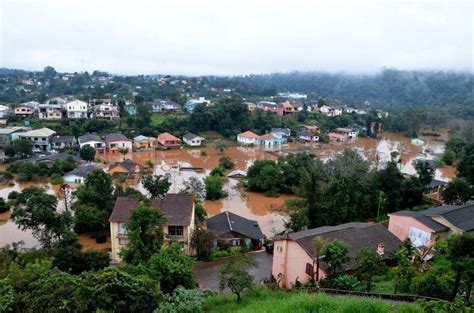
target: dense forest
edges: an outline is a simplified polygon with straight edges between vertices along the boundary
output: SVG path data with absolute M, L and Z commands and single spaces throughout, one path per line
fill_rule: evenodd
M 47 66 L 44 71 L 36 72 L 0 68 L 0 102 L 18 103 L 22 101 L 37 100 L 47 97 L 70 95 L 85 98 L 112 95 L 131 98 L 137 90 L 147 102 L 155 98 L 170 98 L 178 102 L 186 102 L 186 97 L 203 96 L 213 99 L 228 95 L 236 95 L 253 100 L 264 97 L 274 96 L 279 92 L 298 92 L 307 94 L 309 99 L 327 98 L 341 101 L 345 104 L 357 104 L 368 103 L 391 111 L 403 107 L 411 106 L 449 108 L 451 115 L 458 117 L 474 116 L 474 77 L 472 73 L 437 71 L 404 71 L 392 69 L 385 69 L 374 75 L 355 75 L 312 72 L 299 72 L 238 76 L 206 76 L 196 77 L 161 75 L 117 76 L 98 71 L 77 73 L 65 81 L 64 77 L 65 73 L 57 73 L 54 68 Z M 19 88 L 25 79 L 33 79 L 37 84 Z M 107 78 L 106 84 L 102 79 Z

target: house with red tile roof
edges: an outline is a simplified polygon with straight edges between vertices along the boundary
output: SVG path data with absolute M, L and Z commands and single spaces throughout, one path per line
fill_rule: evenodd
M 243 133 L 237 135 L 237 142 L 241 144 L 248 145 L 254 145 L 258 139 L 259 137 L 260 136 L 250 131 L 247 131 Z
M 181 140 L 178 138 L 167 132 L 158 135 L 157 140 L 160 145 L 168 149 L 179 148 L 181 145 Z

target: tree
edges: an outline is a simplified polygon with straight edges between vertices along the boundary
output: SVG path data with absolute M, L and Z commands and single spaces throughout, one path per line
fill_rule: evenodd
M 386 269 L 385 265 L 382 260 L 379 254 L 373 250 L 368 248 L 364 248 L 357 253 L 356 259 L 355 272 L 358 278 L 362 281 L 366 283 L 366 287 L 367 291 L 371 292 L 371 287 L 372 279 L 374 276 L 382 274 Z
M 29 157 L 33 155 L 32 148 L 33 150 L 33 145 L 31 141 L 26 139 L 21 138 L 23 139 L 18 139 L 11 142 L 9 145 L 5 146 L 4 152 L 6 156 L 12 158 L 16 157 L 21 159 Z
M 278 165 L 275 161 L 271 160 L 258 160 L 248 169 L 247 178 L 247 188 L 251 191 L 265 192 L 267 194 L 272 195 L 276 195 L 281 192 L 281 188 L 283 184 L 283 176 L 281 171 Z
M 92 146 L 88 145 L 83 145 L 85 146 L 81 147 L 79 153 L 81 158 L 86 161 L 94 161 L 95 156 L 96 152 L 94 148 Z
M 397 261 L 397 267 L 394 268 L 395 284 L 395 288 L 394 293 L 400 292 L 409 292 L 412 281 L 418 273 L 419 269 L 419 258 L 417 258 L 418 254 L 410 240 L 411 239 L 405 239 L 395 254 L 395 258 Z
M 10 204 L 3 199 L 5 198 L 0 197 L 0 213 L 2 213 L 6 212 L 10 210 Z
M 194 230 L 191 239 L 191 247 L 196 251 L 198 260 L 206 261 L 210 260 L 211 256 L 212 249 L 214 248 L 214 242 L 215 236 L 211 232 L 204 228 L 199 227 Z
M 107 222 L 108 216 L 106 212 L 91 206 L 83 204 L 79 204 L 74 206 L 74 230 L 78 233 L 82 233 L 98 231 L 107 230 Z
M 120 148 L 119 151 L 119 153 L 121 153 L 123 157 L 124 159 L 125 157 L 125 156 L 129 151 L 129 149 L 127 148 Z
M 207 216 L 207 214 L 206 210 L 199 202 L 195 203 L 195 223 L 199 225 L 203 224 L 204 223 Z
M 462 178 L 455 178 L 450 182 L 446 186 L 442 193 L 443 201 L 449 204 L 461 204 L 466 202 L 471 199 L 474 194 L 474 190 L 473 188 L 466 179 L 461 177 Z
M 150 198 L 163 198 L 166 194 L 171 186 L 171 182 L 169 180 L 170 176 L 167 174 L 163 176 L 161 175 L 152 176 L 154 175 L 146 175 L 142 177 L 142 184 L 145 189 L 150 193 Z
M 457 166 L 458 177 L 462 177 L 466 179 L 471 185 L 474 185 L 474 144 L 470 144 L 466 146 L 465 146 L 461 154 L 458 165 Z
M 87 272 L 80 276 L 83 283 L 90 291 L 89 298 L 93 306 L 91 311 L 112 312 L 151 312 L 158 306 L 162 297 L 158 283 L 146 275 L 141 274 L 137 275 L 129 273 L 121 269 L 110 267 L 97 272 Z
M 422 185 L 425 186 L 429 185 L 433 179 L 434 178 L 435 170 L 430 164 L 428 161 L 419 160 L 415 162 L 415 168 L 418 175 L 419 180 Z
M 206 199 L 209 200 L 218 200 L 224 197 L 225 195 L 223 191 L 223 182 L 221 177 L 217 176 L 209 176 L 204 179 L 205 184 L 206 194 Z
M 218 166 L 218 167 L 213 168 L 210 173 L 209 175 L 212 176 L 224 177 L 224 173 L 225 171 L 223 167 Z
M 232 169 L 235 165 L 232 161 L 230 157 L 226 156 L 224 156 L 219 159 L 219 166 L 225 169 Z
M 113 188 L 111 176 L 102 170 L 98 169 L 91 172 L 87 177 L 84 184 L 82 185 L 76 190 L 75 195 L 78 200 L 78 204 L 82 204 L 94 207 L 99 210 L 103 211 L 110 215 L 115 201 L 113 193 Z
M 215 145 L 216 150 L 218 150 L 222 155 L 227 148 L 227 144 L 222 140 L 220 140 L 216 142 Z
M 348 249 L 348 245 L 342 241 L 336 240 L 325 244 L 321 252 L 324 257 L 324 261 L 328 267 L 328 271 L 330 276 L 334 276 L 338 274 L 343 270 L 343 266 L 346 261 L 348 261 L 348 257 L 347 255 L 349 251 Z
M 320 260 L 321 256 L 321 252 L 323 248 L 325 243 L 324 239 L 320 236 L 316 236 L 314 240 L 315 249 L 316 257 L 316 282 L 319 282 Z
M 244 255 L 240 255 L 231 259 L 226 263 L 220 267 L 219 273 L 219 277 L 220 285 L 221 290 L 228 288 L 237 296 L 237 302 L 240 302 L 241 298 L 241 293 L 246 289 L 251 288 L 253 282 L 253 278 L 248 271 L 250 267 L 254 267 L 256 265 L 255 261 Z
M 162 226 L 164 222 L 164 218 L 161 212 L 143 202 L 139 204 L 137 209 L 133 210 L 129 223 L 127 225 L 128 238 L 129 242 L 127 247 L 123 248 L 120 253 L 123 260 L 129 264 L 136 265 L 148 261 L 152 255 L 160 251 L 163 240 Z
M 179 286 L 189 289 L 195 288 L 196 284 L 193 274 L 193 262 L 190 257 L 184 254 L 178 242 L 172 242 L 169 244 L 161 248 L 159 252 L 154 254 L 147 263 L 147 267 L 151 277 L 160 282 L 161 289 L 166 293 L 171 293 Z
M 442 161 L 447 165 L 453 165 L 454 162 L 456 158 L 456 154 L 453 150 L 447 149 L 446 149 L 442 157 Z
M 42 189 L 34 187 L 30 187 L 23 190 L 18 196 L 13 207 L 12 218 L 15 223 L 23 230 L 28 229 L 32 231 L 34 237 L 40 241 L 43 247 L 47 249 L 52 247 L 53 243 L 58 241 L 71 234 L 72 222 L 72 215 L 68 212 L 64 212 L 60 213 L 56 211 L 57 207 L 57 200 L 55 196 L 49 195 Z
M 451 297 L 451 301 L 454 301 L 458 292 L 462 277 L 466 276 L 468 284 L 472 286 L 472 284 L 474 281 L 474 233 L 465 233 L 462 235 L 454 235 L 448 239 L 448 256 L 456 273 L 456 276 L 453 288 Z
M 180 192 L 180 193 L 193 195 L 196 201 L 198 202 L 202 201 L 205 197 L 206 192 L 204 183 L 199 178 L 195 177 L 191 177 L 186 181 L 184 181 L 183 186 L 184 187 Z

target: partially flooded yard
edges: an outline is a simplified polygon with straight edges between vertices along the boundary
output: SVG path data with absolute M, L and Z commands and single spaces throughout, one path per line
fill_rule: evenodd
M 285 155 L 289 153 L 307 152 L 312 153 L 323 159 L 327 159 L 347 148 L 355 149 L 366 158 L 381 167 L 390 159 L 391 152 L 396 150 L 399 154 L 401 172 L 409 174 L 416 173 L 412 162 L 417 159 L 425 159 L 434 160 L 444 152 L 444 142 L 447 138 L 444 132 L 441 137 L 420 137 L 425 141 L 425 145 L 419 146 L 413 145 L 410 139 L 405 137 L 401 134 L 383 133 L 379 139 L 365 138 L 358 138 L 352 143 L 309 144 L 291 143 L 271 150 L 260 147 L 229 146 L 223 153 L 211 147 L 159 151 L 148 151 L 130 152 L 124 156 L 119 153 L 109 153 L 98 156 L 104 163 L 110 163 L 127 159 L 132 159 L 143 166 L 151 161 L 154 165 L 153 173 L 159 175 L 170 174 L 172 184 L 170 192 L 176 193 L 183 189 L 183 184 L 191 177 L 202 179 L 207 176 L 212 169 L 218 166 L 219 160 L 222 156 L 230 157 L 235 164 L 235 169 L 246 170 L 255 160 L 264 159 L 277 159 L 279 155 Z M 294 195 L 281 195 L 275 198 L 252 192 L 246 192 L 238 186 L 238 180 L 229 178 L 224 187 L 228 195 L 225 199 L 214 201 L 205 201 L 203 204 L 210 217 L 224 211 L 229 211 L 250 219 L 254 219 L 258 221 L 265 235 L 270 237 L 284 229 L 284 223 L 288 219 L 285 203 L 288 199 L 293 199 Z M 25 241 L 25 246 L 30 247 L 38 244 L 28 231 L 20 231 L 12 221 L 3 222 L 0 215 L 0 246 L 21 240 Z M 0 196 L 6 199 L 11 191 L 20 191 L 25 188 L 33 185 L 45 188 L 48 193 L 61 197 L 59 187 L 46 183 L 16 183 L 12 186 L 6 185 L 0 185 Z M 447 182 L 455 176 L 455 170 L 452 166 L 436 169 L 436 178 Z M 91 239 L 86 237 L 80 239 L 85 247 L 96 248 L 110 248 L 110 242 L 98 245 Z M 146 193 L 140 183 L 131 183 L 132 187 Z M 199 172 L 188 168 L 198 168 Z M 60 200 L 58 205 L 63 206 Z

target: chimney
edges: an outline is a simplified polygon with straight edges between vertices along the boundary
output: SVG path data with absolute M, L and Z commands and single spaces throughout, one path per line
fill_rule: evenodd
M 381 256 L 385 255 L 384 254 L 384 251 L 385 247 L 383 243 L 379 243 L 377 249 L 377 253 Z

